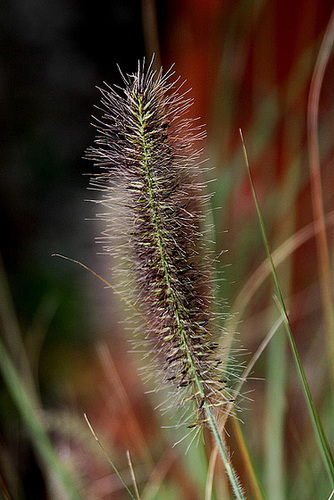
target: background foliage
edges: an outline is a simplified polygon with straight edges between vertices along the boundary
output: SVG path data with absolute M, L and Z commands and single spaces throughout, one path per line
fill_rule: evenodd
M 95 216 L 95 206 L 83 201 L 97 195 L 86 191 L 91 165 L 81 160 L 85 148 L 92 143 L 94 132 L 89 122 L 99 94 L 94 85 L 121 82 L 116 63 L 126 72 L 135 71 L 138 59 L 155 52 L 165 68 L 175 61 L 176 73 L 187 79 L 195 101 L 191 114 L 206 124 L 208 136 L 203 146 L 216 180 L 212 183 L 216 246 L 221 265 L 225 270 L 221 292 L 237 315 L 238 344 L 253 354 L 277 318 L 272 281 L 256 270 L 266 258 L 242 153 L 238 129 L 243 129 L 262 212 L 272 248 L 277 248 L 290 238 L 285 257 L 277 271 L 290 313 L 293 331 L 318 409 L 333 445 L 333 396 L 325 309 L 321 291 L 321 271 L 312 225 L 303 244 L 299 231 L 314 221 L 307 140 L 307 98 L 320 44 L 331 15 L 331 0 L 190 1 L 104 1 L 17 0 L 1 2 L 0 10 L 1 181 L 0 200 L 2 230 L 1 255 L 1 335 L 11 359 L 38 399 L 39 413 L 64 463 L 70 468 L 86 499 L 127 498 L 126 492 L 93 439 L 83 418 L 84 411 L 128 484 L 132 485 L 125 451 L 129 448 L 142 498 L 204 498 L 211 439 L 206 435 L 207 447 L 193 446 L 185 457 L 181 446 L 172 449 L 175 436 L 160 427 L 166 423 L 155 409 L 160 396 L 148 394 L 137 372 L 139 357 L 128 352 L 129 332 L 124 331 L 122 303 L 98 281 L 79 267 L 51 257 L 55 251 L 83 261 L 108 280 L 112 278 L 110 257 L 98 254 L 94 239 L 100 230 L 98 223 L 87 220 Z M 315 442 L 297 374 L 282 330 L 277 333 L 255 367 L 241 403 L 242 428 L 269 499 L 328 498 L 330 490 Z M 0 462 L 2 493 L 8 490 L 12 498 L 56 498 L 57 484 L 38 454 L 6 387 L 1 385 L 1 431 Z M 319 107 L 319 139 L 324 212 L 329 215 L 327 230 L 331 259 L 333 254 L 334 63 L 331 56 L 326 70 Z M 230 423 L 232 457 L 250 498 L 254 494 Z M 223 498 L 227 487 L 220 463 L 216 465 L 213 498 Z

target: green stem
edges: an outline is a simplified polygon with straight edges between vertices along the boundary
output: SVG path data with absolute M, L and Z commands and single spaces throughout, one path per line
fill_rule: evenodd
M 157 205 L 154 194 L 154 181 L 152 177 L 149 163 L 150 159 L 150 150 L 145 132 L 145 118 L 143 114 L 142 100 L 140 100 L 138 106 L 140 126 L 140 130 L 144 155 L 144 165 L 146 172 L 151 208 L 152 206 L 153 219 L 159 251 L 164 272 L 164 275 L 171 299 L 175 305 L 175 316 L 181 342 L 183 349 L 186 354 L 189 366 L 194 378 L 197 391 L 204 402 L 203 406 L 220 452 L 235 495 L 238 500 L 245 500 L 245 497 L 235 472 L 231 464 L 223 441 L 219 432 L 215 418 L 206 399 L 206 397 L 188 342 L 187 335 L 184 329 L 180 315 L 180 311 L 182 307 L 174 293 L 170 280 L 168 264 L 162 235 L 161 235 Z
M 301 379 L 304 394 L 310 414 L 319 446 L 324 462 L 332 487 L 334 486 L 334 461 L 329 444 L 313 399 L 311 391 L 300 358 L 299 353 L 293 335 L 285 304 L 279 283 L 269 244 L 257 196 L 250 169 L 246 148 L 241 129 L 240 131 L 246 164 L 250 181 L 252 191 L 255 204 L 260 224 L 262 235 L 266 250 L 278 296 L 278 303 L 284 322 L 293 353 L 300 379 Z
M 220 434 L 214 417 L 207 402 L 205 400 L 204 405 L 210 426 L 214 435 L 216 442 L 223 460 L 231 485 L 237 499 L 240 500 L 245 500 L 246 498 L 243 491 L 233 467 L 230 461 L 227 450 Z

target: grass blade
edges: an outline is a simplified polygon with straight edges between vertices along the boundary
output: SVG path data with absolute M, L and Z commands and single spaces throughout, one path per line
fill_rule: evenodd
M 318 254 L 318 258 L 319 276 L 327 331 L 330 365 L 333 385 L 334 381 L 334 317 L 330 259 L 325 223 L 324 208 L 322 188 L 319 144 L 318 137 L 318 119 L 320 95 L 324 75 L 333 46 L 334 42 L 334 10 L 333 10 L 318 56 L 312 77 L 309 95 L 307 120 L 308 124 L 308 140 L 310 175 L 310 181 L 314 219 L 320 224 L 320 230 L 316 238 Z
M 257 472 L 254 465 L 246 439 L 239 422 L 236 418 L 232 420 L 235 433 L 241 452 L 242 456 L 252 488 L 254 495 L 255 500 L 267 500 L 267 496 L 261 483 Z
M 86 414 L 84 414 L 84 417 L 89 428 L 94 438 L 98 444 L 107 460 L 118 477 L 126 490 L 130 496 L 133 500 L 136 500 L 131 491 L 126 484 L 118 470 L 111 460 L 99 439 L 96 434 Z
M 140 500 L 140 497 L 138 488 L 135 476 L 131 459 L 129 450 L 127 450 L 127 457 L 130 470 L 134 488 L 137 500 Z
M 82 496 L 77 488 L 71 475 L 59 458 L 50 439 L 32 402 L 26 387 L 12 362 L 2 341 L 0 339 L 0 369 L 3 379 L 12 398 L 26 426 L 32 441 L 38 453 L 51 471 L 55 473 L 63 487 L 69 498 L 75 500 L 80 500 Z
M 254 200 L 258 216 L 260 223 L 261 231 L 264 242 L 274 281 L 278 296 L 277 301 L 285 326 L 293 353 L 297 368 L 298 373 L 301 381 L 305 397 L 312 421 L 318 443 L 330 481 L 332 486 L 334 486 L 334 462 L 330 447 L 314 402 L 308 382 L 300 358 L 292 332 L 286 308 L 278 280 L 276 271 L 272 257 L 263 219 L 260 209 L 258 200 L 249 165 L 247 152 L 241 129 L 240 134 L 242 141 L 243 149 L 248 173 Z

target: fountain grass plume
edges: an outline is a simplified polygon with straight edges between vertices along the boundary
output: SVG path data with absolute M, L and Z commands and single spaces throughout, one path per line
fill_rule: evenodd
M 135 307 L 146 320 L 146 339 L 150 344 L 162 382 L 172 388 L 168 401 L 177 401 L 177 406 L 187 407 L 182 414 L 181 423 L 200 429 L 200 424 L 207 423 L 211 429 L 222 456 L 236 498 L 244 500 L 244 495 L 218 428 L 220 419 L 231 400 L 226 356 L 222 356 L 218 341 L 223 329 L 217 320 L 213 275 L 213 262 L 205 236 L 205 209 L 208 199 L 203 181 L 204 167 L 199 161 L 201 151 L 195 148 L 195 142 L 204 137 L 204 132 L 186 113 L 192 102 L 177 80 L 172 80 L 173 70 L 155 72 L 152 68 L 153 58 L 148 68 L 139 61 L 137 73 L 123 77 L 124 88 L 106 86 L 101 89 L 100 117 L 95 119 L 97 134 L 94 146 L 87 150 L 86 157 L 94 161 L 99 170 L 91 179 L 92 187 L 103 191 L 102 204 L 107 207 L 107 213 L 100 214 L 106 225 L 103 236 L 108 242 L 107 250 L 119 254 L 121 266 L 126 273 L 127 287 L 135 291 Z M 115 236 L 116 244 L 108 243 Z
M 151 63 L 147 69 L 144 62 L 139 64 L 136 74 L 122 76 L 125 88 L 105 86 L 101 89 L 102 99 L 98 108 L 100 116 L 94 120 L 98 132 L 94 146 L 87 150 L 86 157 L 93 160 L 99 169 L 91 178 L 92 186 L 103 191 L 102 203 L 108 208 L 108 212 L 101 215 L 107 225 L 103 236 L 109 240 L 115 236 L 127 246 L 108 244 L 107 250 L 121 254 L 122 266 L 131 282 L 130 288 L 135 290 L 136 306 L 146 318 L 148 331 L 146 338 L 151 345 L 164 384 L 171 386 L 173 394 L 177 396 L 177 405 L 195 405 L 197 424 L 208 420 L 204 407 L 209 407 L 217 419 L 231 398 L 228 383 L 227 363 L 219 349 L 219 337 L 222 332 L 214 299 L 213 261 L 206 239 L 205 207 L 208 201 L 203 180 L 205 167 L 199 161 L 201 152 L 194 144 L 206 135 L 195 120 L 187 118 L 187 111 L 192 102 L 178 80 L 173 80 L 173 70 L 154 72 Z M 193 409 L 190 418 L 194 419 Z

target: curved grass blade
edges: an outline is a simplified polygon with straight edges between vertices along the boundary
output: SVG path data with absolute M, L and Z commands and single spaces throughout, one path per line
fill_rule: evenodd
M 94 438 L 98 444 L 106 458 L 108 462 L 120 480 L 126 490 L 130 496 L 133 500 L 137 500 L 136 499 L 126 484 L 118 470 L 111 460 L 99 439 L 96 434 L 86 414 L 84 414 L 84 417 L 89 428 Z
M 310 182 L 314 219 L 320 224 L 320 230 L 316 238 L 318 254 L 318 259 L 319 279 L 323 304 L 325 321 L 327 330 L 327 340 L 328 344 L 330 365 L 333 385 L 334 381 L 334 316 L 330 258 L 328 242 L 325 223 L 324 206 L 321 175 L 320 154 L 318 134 L 318 120 L 320 96 L 324 75 L 327 67 L 329 58 L 334 44 L 334 9 L 333 9 L 318 56 L 312 77 L 310 88 L 308 104 L 307 124 L 310 176 Z
M 50 439 L 32 402 L 25 385 L 12 362 L 2 341 L 0 339 L 0 368 L 4 381 L 11 396 L 25 424 L 35 448 L 46 464 L 58 477 L 59 481 L 71 500 L 79 500 L 83 498 L 76 485 L 70 473 L 62 462 L 58 456 Z
M 242 142 L 245 159 L 253 196 L 260 224 L 262 235 L 266 250 L 278 296 L 277 301 L 283 319 L 293 353 L 299 376 L 302 383 L 304 394 L 310 414 L 318 443 L 327 472 L 332 486 L 334 486 L 334 461 L 329 444 L 314 402 L 304 369 L 302 365 L 295 341 L 292 332 L 290 323 L 279 283 L 269 244 L 257 196 L 250 169 L 246 147 L 241 129 L 239 129 Z

